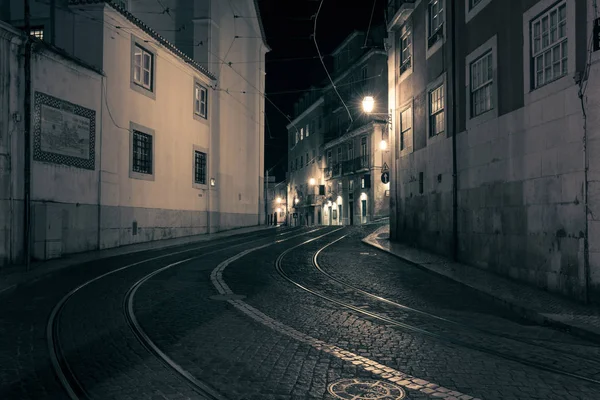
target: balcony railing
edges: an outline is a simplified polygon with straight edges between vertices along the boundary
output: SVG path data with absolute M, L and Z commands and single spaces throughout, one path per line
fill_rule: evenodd
M 415 0 L 388 0 L 387 13 L 387 24 L 389 24 L 393 19 L 396 14 L 401 7 L 406 4 L 413 4 L 417 1 Z
M 349 174 L 361 171 L 369 168 L 369 155 L 354 158 L 350 160 L 345 160 L 334 164 L 330 167 L 326 167 L 324 170 L 325 179 L 329 179 L 340 176 L 343 174 Z

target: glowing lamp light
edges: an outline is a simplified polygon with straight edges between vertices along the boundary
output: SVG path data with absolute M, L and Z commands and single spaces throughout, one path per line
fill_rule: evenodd
M 367 194 L 363 192 L 362 194 L 361 192 L 361 197 L 360 195 L 361 200 L 366 200 L 367 198 Z
M 276 199 L 277 203 L 281 203 L 282 201 L 283 200 L 279 197 Z
M 215 178 L 211 178 L 210 181 L 210 185 L 214 187 L 216 183 Z
M 384 140 L 383 139 L 380 143 L 380 149 L 382 150 L 386 150 L 387 148 L 387 142 Z
M 316 182 L 314 178 L 310 178 L 309 183 L 311 185 L 315 185 Z
M 279 213 L 281 212 L 281 208 L 277 208 L 276 210 L 278 214 Z
M 374 98 L 371 96 L 366 96 L 363 100 L 362 104 L 363 108 L 364 111 L 368 113 L 372 112 L 374 108 Z
M 299 201 L 299 200 L 297 197 L 294 201 L 296 205 Z
M 332 206 L 332 202 L 330 201 L 328 201 L 327 206 L 330 207 Z

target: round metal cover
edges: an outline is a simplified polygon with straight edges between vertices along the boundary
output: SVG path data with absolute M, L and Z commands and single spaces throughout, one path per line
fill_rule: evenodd
M 389 382 L 376 380 L 360 379 L 343 379 L 329 385 L 328 390 L 330 394 L 340 399 L 348 399 L 359 400 L 363 399 L 392 400 L 397 400 L 404 399 L 406 393 L 402 388 Z
M 210 299 L 215 300 L 221 301 L 236 300 L 241 300 L 247 297 L 245 295 L 227 294 L 219 294 L 221 295 L 216 295 L 210 296 Z

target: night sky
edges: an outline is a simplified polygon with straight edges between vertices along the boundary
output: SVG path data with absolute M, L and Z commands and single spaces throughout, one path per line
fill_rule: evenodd
M 293 103 L 313 84 L 317 84 L 327 77 L 323 67 L 318 59 L 316 48 L 312 38 L 314 22 L 311 18 L 317 11 L 321 0 L 259 0 L 260 9 L 268 44 L 273 50 L 266 55 L 266 94 L 269 100 L 265 100 L 266 108 L 265 147 L 265 168 L 275 167 L 268 174 L 275 174 L 279 180 L 285 178 L 287 159 L 287 131 L 285 127 L 289 122 L 269 101 L 273 103 L 293 120 Z M 317 41 L 322 55 L 330 54 L 353 30 L 367 30 L 374 0 L 357 1 L 331 0 L 324 0 L 317 22 Z M 387 0 L 375 0 L 375 8 L 372 25 L 383 23 L 384 11 Z M 332 60 L 327 55 L 325 59 L 327 66 Z

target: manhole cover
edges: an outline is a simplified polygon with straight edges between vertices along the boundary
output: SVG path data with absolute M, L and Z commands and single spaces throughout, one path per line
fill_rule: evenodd
M 247 297 L 245 295 L 227 294 L 226 295 L 220 294 L 221 295 L 216 295 L 210 296 L 210 299 L 215 300 L 222 301 L 237 300 L 241 300 Z
M 355 379 L 343 379 L 329 385 L 328 390 L 334 397 L 341 399 L 350 399 L 354 400 L 367 399 L 390 400 L 397 400 L 404 399 L 405 393 L 401 387 L 388 382 L 375 380 Z

